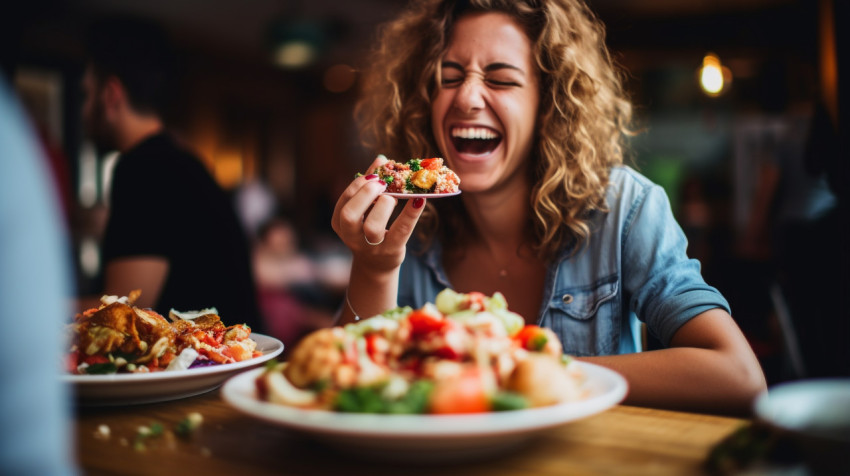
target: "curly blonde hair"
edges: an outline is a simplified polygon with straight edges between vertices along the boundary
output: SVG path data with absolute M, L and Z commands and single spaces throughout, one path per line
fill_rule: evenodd
M 372 53 L 361 99 L 356 109 L 366 145 L 391 157 L 408 158 L 440 155 L 431 128 L 431 103 L 438 90 L 439 66 L 457 19 L 466 13 L 494 11 L 507 14 L 521 25 L 533 44 L 534 59 L 540 73 L 540 98 L 537 133 L 530 170 L 533 187 L 529 205 L 532 210 L 532 241 L 539 257 L 553 257 L 571 243 L 582 244 L 590 237 L 589 216 L 592 211 L 606 211 L 604 197 L 611 167 L 623 163 L 625 137 L 630 135 L 631 105 L 624 92 L 621 76 L 606 48 L 604 26 L 581 0 L 414 0 L 398 18 L 382 27 L 377 46 Z M 438 235 L 445 238 L 447 229 L 469 239 L 463 208 L 429 202 L 429 208 L 420 220 L 420 230 L 427 241 Z

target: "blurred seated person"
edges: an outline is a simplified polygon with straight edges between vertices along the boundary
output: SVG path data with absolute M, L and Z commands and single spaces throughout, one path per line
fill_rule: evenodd
M 120 154 L 112 180 L 109 217 L 103 240 L 104 290 L 106 294 L 125 295 L 132 289 L 142 289 L 137 305 L 152 308 L 165 316 L 172 308 L 183 311 L 215 307 L 226 324 L 245 323 L 258 332 L 264 331 L 258 308 L 250 258 L 250 248 L 231 201 L 196 156 L 182 147 L 166 130 L 164 115 L 174 77 L 174 56 L 164 33 L 154 25 L 130 18 L 115 18 L 93 24 L 88 40 L 89 60 L 83 82 L 85 97 L 83 116 L 88 135 L 100 151 L 118 150 Z
M 288 345 L 294 344 L 302 336 L 311 331 L 331 324 L 333 311 L 323 306 L 321 297 L 326 294 L 323 269 L 319 262 L 315 262 L 300 249 L 297 233 L 290 221 L 282 217 L 274 217 L 259 227 L 253 255 L 255 275 L 260 297 L 260 306 L 270 333 Z
M 259 228 L 258 242 L 254 250 L 254 264 L 257 283 L 260 288 L 290 288 L 294 286 L 311 284 L 316 278 L 316 274 L 313 263 L 306 255 L 300 252 L 297 234 L 289 221 L 278 217 L 270 220 Z

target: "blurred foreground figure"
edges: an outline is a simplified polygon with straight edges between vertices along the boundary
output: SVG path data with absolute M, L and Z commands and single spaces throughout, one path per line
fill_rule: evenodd
M 182 311 L 216 307 L 224 320 L 249 324 L 255 332 L 263 332 L 251 269 L 250 249 L 232 203 L 197 158 L 179 145 L 165 130 L 164 111 L 171 98 L 174 78 L 174 57 L 164 33 L 154 26 L 135 20 L 122 18 L 102 21 L 91 27 L 88 43 L 90 60 L 83 82 L 85 99 L 83 115 L 88 134 L 100 151 L 119 150 L 121 154 L 114 171 L 110 199 L 110 215 L 103 242 L 105 293 L 125 296 L 131 289 L 142 289 L 137 305 L 152 308 L 165 316 L 172 308 Z
M 57 191 L 52 186 L 46 160 L 21 110 L 0 77 L 0 321 L 8 333 L 0 348 L 0 380 L 3 389 L 0 395 L 0 475 L 54 475 L 75 474 L 70 419 L 71 394 L 59 380 L 64 354 L 63 326 L 72 310 L 67 307 L 68 298 L 72 296 L 70 266 L 64 221 L 59 209 Z

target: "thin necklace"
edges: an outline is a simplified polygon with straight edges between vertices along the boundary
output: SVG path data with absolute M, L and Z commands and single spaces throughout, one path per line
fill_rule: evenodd
M 507 279 L 510 273 L 509 272 L 510 264 L 512 260 L 511 256 L 508 256 L 505 264 L 500 263 L 493 257 L 492 261 L 496 266 L 498 277 L 501 279 Z M 519 256 L 519 252 L 517 251 L 515 256 Z

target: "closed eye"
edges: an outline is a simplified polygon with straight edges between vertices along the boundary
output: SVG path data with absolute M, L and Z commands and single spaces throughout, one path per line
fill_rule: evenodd
M 444 87 L 455 87 L 459 86 L 462 82 L 464 80 L 461 78 L 449 78 L 443 77 L 441 80 L 441 85 Z
M 525 77 L 525 72 L 521 69 L 510 64 L 498 62 L 487 65 L 484 69 L 485 76 L 484 81 L 488 85 L 499 88 L 520 87 L 524 84 L 522 81 L 512 79 L 509 77 L 517 74 Z M 465 72 L 463 66 L 458 63 L 450 61 L 444 61 L 441 65 L 442 73 L 449 72 L 445 75 L 441 75 L 440 83 L 442 87 L 450 88 L 457 87 L 463 83 Z M 498 78 L 494 78 L 491 76 L 497 76 Z
M 489 84 L 496 86 L 503 87 L 516 87 L 520 86 L 520 84 L 516 82 L 512 81 L 506 81 L 491 79 L 486 79 L 485 81 Z

